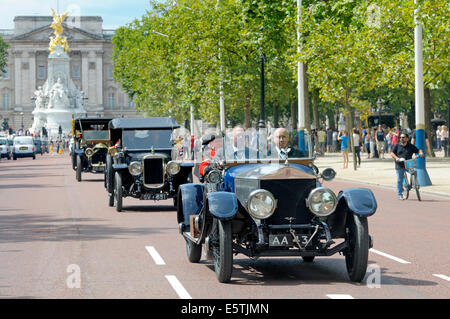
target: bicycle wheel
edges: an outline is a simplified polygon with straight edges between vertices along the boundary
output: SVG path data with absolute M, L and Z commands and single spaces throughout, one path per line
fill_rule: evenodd
M 411 187 L 409 182 L 408 181 L 408 176 L 406 172 L 405 171 L 403 182 L 404 195 L 405 199 L 408 199 L 409 195 L 409 192 Z
M 415 189 L 417 197 L 418 200 L 421 201 L 421 199 L 419 190 L 420 186 L 419 186 L 416 174 L 412 174 L 411 177 L 411 183 L 412 185 Z

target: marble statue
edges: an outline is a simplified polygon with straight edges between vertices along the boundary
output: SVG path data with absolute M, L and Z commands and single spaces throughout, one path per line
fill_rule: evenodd
M 61 78 L 58 78 L 56 83 L 52 86 L 49 92 L 49 103 L 48 108 L 61 107 L 66 108 L 70 106 L 70 103 L 67 95 L 67 91 L 62 82 Z

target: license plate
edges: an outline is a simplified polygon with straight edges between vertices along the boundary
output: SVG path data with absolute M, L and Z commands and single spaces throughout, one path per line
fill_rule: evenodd
M 297 243 L 295 243 L 291 234 L 284 234 L 280 235 L 269 235 L 269 246 L 274 247 L 290 247 Z M 307 244 L 309 240 L 310 236 L 308 235 L 296 235 L 298 242 L 303 246 Z M 310 243 L 309 242 L 308 246 L 312 244 Z
M 23 150 L 27 150 L 29 148 L 25 147 L 21 147 L 18 149 Z
M 141 195 L 141 199 L 146 200 L 163 200 L 167 199 L 167 194 L 163 193 L 151 194 L 153 193 L 146 193 Z

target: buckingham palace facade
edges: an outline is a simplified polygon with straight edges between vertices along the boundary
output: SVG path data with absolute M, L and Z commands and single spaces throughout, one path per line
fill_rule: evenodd
M 63 23 L 64 29 L 63 36 L 66 36 L 69 47 L 70 65 L 70 76 L 75 85 L 84 92 L 86 98 L 84 104 L 89 116 L 109 117 L 138 116 L 134 104 L 118 83 L 113 80 L 112 41 L 114 30 L 103 30 L 103 19 L 98 16 L 81 16 L 71 21 L 69 16 L 67 22 Z M 0 30 L 0 34 L 5 42 L 9 43 L 6 73 L 0 73 L 0 125 L 4 119 L 8 119 L 9 124 L 14 129 L 18 129 L 23 125 L 26 130 L 32 123 L 32 114 L 35 104 L 32 98 L 36 89 L 44 84 L 47 78 L 47 60 L 49 53 L 49 38 L 53 33 L 53 29 L 50 28 L 53 18 L 49 16 L 15 16 L 14 21 L 14 30 Z

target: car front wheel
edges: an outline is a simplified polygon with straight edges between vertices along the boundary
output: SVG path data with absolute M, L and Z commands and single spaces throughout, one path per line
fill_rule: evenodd
M 185 238 L 186 244 L 186 251 L 188 259 L 191 263 L 197 263 L 199 262 L 201 258 L 202 246 L 196 244 L 190 240 Z
M 121 212 L 122 210 L 123 196 L 122 191 L 122 177 L 120 173 L 116 172 L 115 175 L 115 186 L 114 195 L 116 206 L 116 210 L 117 212 Z
M 345 258 L 347 270 L 350 280 L 354 282 L 361 282 L 365 276 L 367 270 L 369 246 L 369 240 L 368 223 L 366 217 L 361 217 L 352 214 L 348 217 L 347 234 L 346 239 L 349 246 L 345 252 Z
M 76 159 L 76 178 L 78 182 L 81 182 L 82 178 L 82 164 L 81 157 L 78 155 Z
M 232 226 L 231 221 L 227 221 L 217 220 L 217 230 L 218 240 L 212 248 L 213 252 L 215 267 L 216 276 L 219 282 L 224 283 L 229 282 L 231 278 L 233 264 L 232 241 Z

